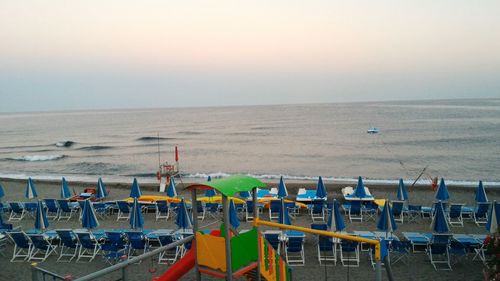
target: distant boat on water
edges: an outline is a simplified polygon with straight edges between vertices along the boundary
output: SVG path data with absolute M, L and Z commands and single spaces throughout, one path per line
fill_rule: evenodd
M 379 132 L 379 128 L 373 127 L 369 128 L 367 131 L 367 133 L 372 134 L 380 133 Z

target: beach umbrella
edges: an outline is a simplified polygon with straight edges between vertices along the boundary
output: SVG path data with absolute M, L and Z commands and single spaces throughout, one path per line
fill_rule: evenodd
M 29 199 L 31 199 L 37 197 L 36 187 L 35 186 L 31 178 L 32 177 L 29 177 L 26 188 L 25 197 Z
M 316 192 L 316 197 L 319 198 L 323 198 L 327 197 L 327 194 L 326 189 L 323 182 L 321 175 L 318 180 L 318 182 Z
M 399 184 L 397 192 L 397 199 L 403 201 L 408 200 L 408 195 L 406 187 L 404 184 L 403 179 L 400 179 L 399 182 Z
M 443 201 L 447 201 L 449 198 L 449 194 L 447 188 L 447 187 L 443 178 L 442 177 L 435 197 L 438 200 Z
M 99 226 L 99 223 L 97 219 L 96 213 L 92 203 L 91 203 L 89 199 L 86 199 L 84 203 L 84 207 L 82 213 L 82 219 L 81 217 L 82 223 L 82 227 L 89 229 L 91 229 L 95 228 Z
M 439 233 L 444 233 L 449 232 L 449 228 L 448 221 L 446 217 L 443 205 L 441 201 L 439 201 L 436 205 L 436 210 L 433 218 L 431 224 L 431 228 L 434 232 Z
M 229 217 L 231 226 L 235 229 L 236 229 L 240 226 L 240 222 L 239 221 L 234 203 L 234 202 L 231 198 L 229 208 Z
M 483 203 L 488 202 L 488 199 L 484 188 L 483 185 L 482 181 L 479 181 L 478 189 L 476 191 L 476 195 L 475 199 L 477 203 Z
M 245 198 L 246 199 L 252 197 L 252 196 L 249 191 L 242 191 L 244 192 L 240 192 L 239 194 L 241 198 Z
M 494 201 L 492 205 L 486 226 L 486 228 L 489 232 L 493 234 L 498 232 L 498 228 L 499 222 L 498 212 L 500 211 L 500 205 L 495 202 L 497 201 Z
M 101 178 L 98 179 L 97 187 L 97 191 L 96 198 L 98 199 L 102 199 L 106 197 L 107 195 L 106 189 L 104 184 Z
M 209 189 L 205 191 L 205 196 L 207 197 L 211 197 L 216 196 L 216 191 L 213 189 Z M 207 179 L 207 182 L 211 182 L 211 176 L 209 175 Z
M 385 203 L 381 214 L 378 221 L 377 226 L 378 229 L 386 232 L 386 239 L 387 237 L 389 232 L 391 233 L 395 231 L 397 228 L 397 226 L 391 209 L 389 200 L 385 200 Z
M 138 182 L 136 178 L 134 178 L 133 183 L 131 187 L 130 197 L 134 198 L 138 198 L 142 196 L 141 191 Z
M 278 194 L 277 194 L 279 198 L 284 198 L 288 196 L 288 192 L 285 184 L 283 178 L 283 176 L 281 176 L 278 188 Z
M 62 181 L 61 188 L 60 197 L 64 199 L 71 197 L 72 195 L 71 191 L 70 191 L 68 183 L 64 177 L 62 177 Z
M 144 224 L 144 219 L 143 215 L 141 211 L 141 206 L 136 197 L 134 197 L 134 201 L 130 212 L 129 222 L 132 229 L 136 229 L 137 228 L 142 229 Z
M 363 180 L 362 180 L 361 176 L 359 176 L 357 185 L 355 189 L 352 197 L 363 198 L 364 198 L 367 196 L 366 192 L 364 188 Z
M 176 222 L 175 222 L 178 227 L 183 229 L 192 228 L 193 223 L 192 222 L 192 218 L 186 206 L 184 199 L 182 199 L 180 204 L 176 211 L 177 215 L 176 218 Z
M 342 214 L 340 212 L 338 203 L 334 198 L 332 206 L 330 210 L 330 215 L 328 221 L 328 226 L 331 231 L 336 232 L 340 232 L 344 230 L 346 226 L 345 225 Z
M 38 200 L 35 216 L 35 229 L 43 231 L 48 228 L 49 224 L 47 216 L 46 211 L 41 200 Z
M 4 197 L 5 195 L 4 189 L 2 185 L 0 183 L 0 199 Z
M 291 222 L 288 211 L 288 208 L 286 208 L 283 197 L 282 199 L 281 197 L 281 207 L 279 211 L 279 218 L 278 223 L 282 224 L 291 225 Z
M 171 177 L 170 180 L 167 190 L 167 196 L 172 197 L 177 197 L 177 193 L 175 185 L 175 182 L 173 177 Z
M 211 179 L 212 181 L 210 174 L 207 179 L 207 182 L 211 182 Z

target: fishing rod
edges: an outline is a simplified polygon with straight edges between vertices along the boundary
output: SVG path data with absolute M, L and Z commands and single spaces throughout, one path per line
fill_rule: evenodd
M 415 180 L 411 186 L 412 189 L 416 183 L 425 172 L 425 171 L 428 167 L 428 165 L 424 167 L 424 168 L 419 175 Z

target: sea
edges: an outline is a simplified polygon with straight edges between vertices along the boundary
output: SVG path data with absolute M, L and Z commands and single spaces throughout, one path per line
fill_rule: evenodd
M 395 183 L 401 178 L 410 183 L 418 178 L 418 184 L 428 184 L 433 177 L 445 178 L 446 183 L 475 187 L 480 179 L 485 185 L 500 187 L 500 99 L 463 99 L 459 100 L 441 100 L 275 105 L 142 109 L 11 113 L 0 113 L 0 178 L 23 179 L 27 178 L 57 180 L 63 176 L 70 180 L 94 182 L 99 177 L 112 182 L 131 182 L 135 176 L 141 182 L 155 183 L 159 162 L 174 164 L 174 149 L 178 146 L 181 177 L 187 181 L 203 181 L 210 175 L 213 179 L 234 174 L 248 174 L 267 181 L 278 181 L 281 176 L 291 181 L 317 181 L 319 175 L 326 181 L 355 182 L 360 175 L 366 182 L 383 183 Z M 379 133 L 369 134 L 367 130 L 373 127 L 379 128 Z

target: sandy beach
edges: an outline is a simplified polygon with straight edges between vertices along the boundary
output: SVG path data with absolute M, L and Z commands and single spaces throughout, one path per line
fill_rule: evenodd
M 476 261 L 472 261 L 470 257 L 453 265 L 453 271 L 435 271 L 424 253 L 413 253 L 409 265 L 398 263 L 392 267 L 395 279 L 400 280 L 482 280 L 483 263 Z M 320 266 L 317 260 L 317 252 L 314 237 L 307 234 L 305 243 L 306 255 L 306 264 L 302 267 L 293 267 L 293 280 L 315 279 L 320 280 L 371 280 L 375 279 L 375 273 L 370 263 L 367 252 L 361 252 L 360 268 L 352 268 L 344 267 L 338 262 L 336 266 Z M 56 263 L 56 256 L 51 256 L 39 266 L 62 275 L 71 274 L 74 278 L 79 277 L 103 268 L 107 266 L 100 257 L 89 263 Z M 13 246 L 9 244 L 0 257 L 0 280 L 31 280 L 30 264 L 26 262 L 14 263 L 10 262 Z M 169 267 L 165 265 L 158 265 L 153 259 L 130 267 L 129 273 L 132 280 L 151 280 L 152 277 L 161 274 Z M 25 181 L 2 179 L 0 182 L 3 186 L 6 194 L 2 201 L 6 202 L 15 200 L 24 202 Z M 434 193 L 429 186 L 419 186 L 409 191 L 410 203 L 415 204 L 420 204 L 428 206 L 434 201 Z M 450 202 L 464 203 L 472 206 L 474 202 L 474 188 L 457 187 L 449 186 Z M 51 182 L 35 181 L 38 192 L 39 198 L 59 198 L 60 182 Z M 398 224 L 398 228 L 395 234 L 402 238 L 401 232 L 407 231 L 430 232 L 430 219 L 424 218 L 418 223 L 410 223 Z M 110 192 L 108 200 L 118 200 L 128 197 L 130 183 L 113 184 L 107 183 L 106 186 Z M 371 185 L 370 190 L 376 198 L 396 199 L 396 187 L 384 185 L 377 186 Z M 152 213 L 147 213 L 145 217 L 144 229 L 177 228 L 171 218 L 166 222 L 156 222 Z M 473 221 L 466 219 L 464 227 L 452 227 L 452 233 L 477 234 L 486 234 L 485 228 L 476 226 Z M 127 221 L 116 222 L 116 215 L 100 220 L 100 229 L 125 229 L 130 228 Z M 80 222 L 76 217 L 68 221 L 50 221 L 50 229 L 67 228 L 80 228 Z M 351 223 L 346 221 L 347 231 L 360 230 L 376 230 L 376 222 Z M 334 198 L 343 201 L 340 189 L 346 185 L 326 183 L 329 199 Z M 292 200 L 300 187 L 314 188 L 316 183 L 286 183 Z M 309 227 L 312 222 L 310 216 L 304 212 L 293 221 L 294 225 Z M 25 230 L 32 229 L 35 221 L 31 218 L 27 218 L 19 222 L 14 222 L 14 227 L 20 226 Z M 218 223 L 211 217 L 199 222 L 202 229 L 209 229 L 218 227 Z M 93 186 L 93 183 L 70 183 L 71 188 L 79 193 L 86 187 Z M 144 195 L 157 195 L 154 185 L 140 185 Z M 499 191 L 492 190 L 485 187 L 490 201 L 499 198 Z M 182 189 L 182 185 L 177 186 L 180 195 L 190 199 L 190 195 Z M 194 280 L 194 276 L 191 271 L 181 280 Z M 241 221 L 241 229 L 250 228 L 251 224 Z M 119 278 L 118 274 L 108 276 L 105 280 L 115 280 Z M 213 280 L 208 276 L 204 275 L 202 280 Z M 274 187 L 278 183 L 269 183 L 268 187 Z M 268 219 L 267 212 L 263 214 L 263 219 Z M 385 271 L 383 271 L 383 279 L 386 280 Z

